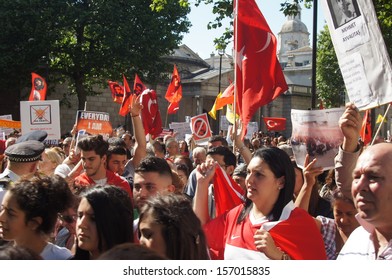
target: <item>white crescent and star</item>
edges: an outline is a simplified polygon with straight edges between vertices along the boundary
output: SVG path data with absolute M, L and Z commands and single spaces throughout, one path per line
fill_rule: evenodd
M 246 53 L 244 56 L 245 48 L 245 44 L 238 53 L 238 50 L 236 53 L 236 63 L 241 71 L 242 71 L 242 65 L 243 61 L 247 59 Z M 259 53 L 264 51 L 268 48 L 272 41 L 272 34 L 269 32 L 268 31 L 266 41 L 264 45 L 260 50 L 256 51 L 256 53 Z

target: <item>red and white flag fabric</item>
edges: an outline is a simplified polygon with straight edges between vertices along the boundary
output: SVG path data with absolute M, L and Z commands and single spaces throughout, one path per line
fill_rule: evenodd
M 170 102 L 168 110 L 168 114 L 173 114 L 177 112 L 179 108 L 179 103 L 182 98 L 182 86 L 179 74 L 176 65 L 174 65 L 173 73 L 172 74 L 172 78 L 167 90 L 165 97 L 168 102 Z
M 235 21 L 234 40 L 236 67 L 236 75 L 235 79 L 237 99 L 237 109 L 245 129 L 258 108 L 271 102 L 288 89 L 286 81 L 276 55 L 277 47 L 277 41 L 254 0 L 242 0 L 237 3 L 234 1 L 234 8 L 237 8 Z M 243 136 L 247 133 L 244 128 Z
M 228 175 L 219 165 L 216 169 L 214 179 L 214 193 L 216 213 L 216 217 L 222 214 L 240 204 L 245 202 L 245 191 L 234 181 L 232 177 Z
M 119 112 L 120 115 L 125 117 L 129 112 L 130 111 L 129 107 L 132 103 L 132 94 L 127 80 L 124 74 L 123 76 L 123 89 L 124 93 L 123 95 L 123 99 Z
M 141 101 L 143 108 L 141 114 L 142 121 L 146 136 L 149 133 L 153 139 L 159 136 L 163 129 L 162 126 L 162 121 L 160 113 L 158 106 L 157 95 L 155 90 L 146 89 L 142 92 L 141 97 Z
M 268 131 L 284 131 L 286 128 L 286 118 L 265 117 L 264 117 L 263 118 Z
M 124 94 L 124 90 L 123 86 L 118 83 L 119 82 L 108 81 L 109 87 L 112 95 L 113 101 L 117 103 L 122 104 Z
M 360 132 L 360 136 L 365 146 L 372 142 L 372 136 L 371 119 L 370 110 L 366 110 L 365 113 L 363 120 L 362 125 Z
M 31 92 L 29 97 L 29 101 L 33 101 L 46 100 L 47 84 L 44 78 L 43 78 L 39 75 L 33 72 L 32 75 L 32 85 Z

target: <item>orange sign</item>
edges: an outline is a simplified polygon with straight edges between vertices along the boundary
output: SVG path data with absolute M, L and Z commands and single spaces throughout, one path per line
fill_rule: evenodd
M 77 131 L 85 130 L 87 134 L 94 135 L 100 134 L 106 137 L 111 137 L 113 130 L 110 120 L 109 114 L 104 112 L 84 111 L 77 111 Z

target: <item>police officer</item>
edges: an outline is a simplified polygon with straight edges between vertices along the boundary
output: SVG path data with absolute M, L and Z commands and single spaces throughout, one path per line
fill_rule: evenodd
M 13 182 L 17 181 L 21 177 L 28 178 L 32 176 L 37 170 L 38 163 L 45 148 L 44 144 L 42 142 L 35 140 L 28 140 L 23 142 L 12 145 L 5 150 L 5 154 L 7 158 L 7 167 L 4 172 L 0 174 L 0 202 L 1 202 L 9 181 Z

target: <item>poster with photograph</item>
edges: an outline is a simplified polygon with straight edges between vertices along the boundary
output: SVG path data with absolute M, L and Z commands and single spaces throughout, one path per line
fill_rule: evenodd
M 350 101 L 354 103 L 361 110 L 369 109 L 392 102 L 392 71 L 391 62 L 387 50 L 378 22 L 372 1 L 360 0 L 322 0 L 323 8 L 328 27 L 337 57 L 339 65 Z
M 343 140 L 343 136 L 338 125 L 339 119 L 344 112 L 344 108 L 332 108 L 334 109 L 316 110 L 291 110 L 292 131 L 291 144 L 295 159 L 297 164 L 300 168 L 304 168 L 304 165 L 306 154 L 309 154 L 311 162 L 315 158 L 317 158 L 317 162 L 316 166 L 321 166 L 325 170 L 334 169 L 334 158 Z

